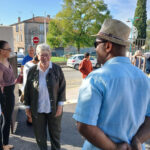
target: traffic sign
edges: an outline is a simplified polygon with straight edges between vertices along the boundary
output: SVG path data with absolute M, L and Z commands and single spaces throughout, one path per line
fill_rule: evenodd
M 39 38 L 37 37 L 33 37 L 33 42 L 34 44 L 38 44 L 39 42 Z

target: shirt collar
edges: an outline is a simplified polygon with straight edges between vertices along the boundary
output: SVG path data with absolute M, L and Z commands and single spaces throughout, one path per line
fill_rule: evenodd
M 129 58 L 128 57 L 116 56 L 118 57 L 114 57 L 110 59 L 106 62 L 105 62 L 104 66 L 108 65 L 109 64 L 115 63 L 116 62 L 127 63 L 131 63 Z
M 49 65 L 49 66 L 46 70 L 46 71 L 52 68 L 52 62 L 50 60 Z M 37 65 L 37 70 L 43 71 L 42 70 L 40 67 L 40 61 Z

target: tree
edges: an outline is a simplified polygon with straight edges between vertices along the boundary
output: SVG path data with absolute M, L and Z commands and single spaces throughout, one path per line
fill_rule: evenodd
M 105 18 L 110 18 L 111 16 L 106 4 L 104 4 L 103 0 L 64 0 L 64 2 L 62 6 L 62 11 L 59 12 L 54 19 L 50 24 L 49 26 L 49 30 L 47 38 L 48 43 L 53 47 L 58 46 L 60 45 L 65 47 L 66 46 L 72 45 L 76 47 L 79 54 L 81 46 L 82 47 L 89 47 L 93 46 L 94 38 L 90 35 L 96 34 L 99 30 Z M 55 39 L 59 39 L 57 43 Z M 57 44 L 53 43 L 55 41 Z
M 134 26 L 137 28 L 138 32 L 138 38 L 146 39 L 146 31 L 147 23 L 146 25 L 147 17 L 146 4 L 147 0 L 138 0 L 137 2 L 137 6 L 136 8 L 134 17 L 138 17 L 139 19 L 135 21 L 134 22 Z
M 146 41 L 148 42 L 146 42 L 149 48 L 150 44 L 150 20 L 147 20 L 147 36 Z

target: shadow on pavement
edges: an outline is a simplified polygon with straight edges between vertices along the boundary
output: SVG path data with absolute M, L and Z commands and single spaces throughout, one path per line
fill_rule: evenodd
M 75 104 L 69 104 L 64 106 L 64 111 L 62 120 L 62 124 L 61 141 L 61 150 L 80 150 L 83 144 L 84 139 L 81 137 L 76 128 L 76 124 L 75 120 L 72 119 L 72 116 L 75 108 Z M 17 119 L 17 127 L 15 132 L 12 136 L 11 134 L 10 143 L 11 143 L 15 146 L 15 150 L 29 150 L 27 149 L 34 150 L 38 150 L 38 149 L 34 136 L 32 126 L 28 126 L 26 123 L 26 117 L 24 109 L 19 109 Z M 50 150 L 50 140 L 48 137 L 48 144 Z

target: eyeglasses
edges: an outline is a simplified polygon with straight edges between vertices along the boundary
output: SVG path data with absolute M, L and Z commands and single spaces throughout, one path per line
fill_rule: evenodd
M 11 48 L 5 49 L 4 48 L 1 50 L 5 50 L 11 52 Z
M 43 58 L 45 57 L 49 57 L 49 55 L 47 54 L 43 54 L 39 56 Z
M 108 40 L 104 40 L 100 41 L 95 41 L 94 43 L 94 47 L 97 48 L 97 46 L 101 43 L 106 43 L 107 41 Z

